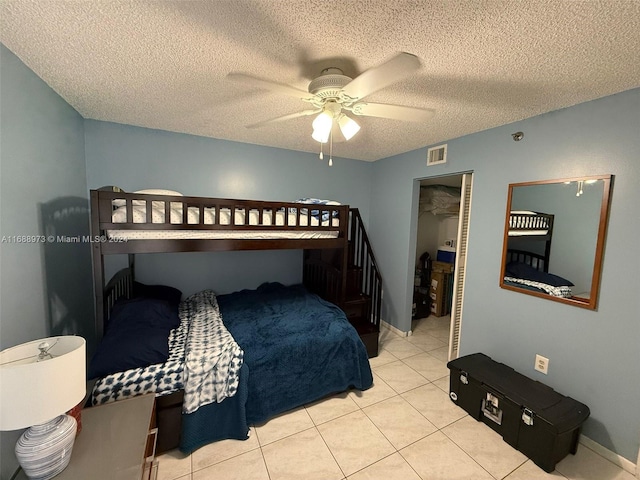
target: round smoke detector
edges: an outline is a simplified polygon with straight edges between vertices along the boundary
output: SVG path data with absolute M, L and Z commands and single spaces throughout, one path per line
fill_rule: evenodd
M 339 97 L 343 87 L 349 83 L 353 79 L 343 74 L 344 73 L 338 68 L 327 68 L 322 71 L 320 76 L 311 81 L 308 88 L 309 92 L 321 98 L 330 98 Z

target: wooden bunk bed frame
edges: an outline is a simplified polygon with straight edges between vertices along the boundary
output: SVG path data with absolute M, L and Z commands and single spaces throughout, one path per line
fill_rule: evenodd
M 369 357 L 377 356 L 382 293 L 382 280 L 358 209 L 343 205 L 332 206 L 304 204 L 289 202 L 271 202 L 212 198 L 126 193 L 114 186 L 90 191 L 93 269 L 95 287 L 96 331 L 100 341 L 112 307 L 118 299 L 131 297 L 133 291 L 135 254 L 150 253 L 290 249 L 303 249 L 303 284 L 312 292 L 340 307 L 357 331 L 365 346 Z M 336 238 L 182 239 L 142 239 L 123 241 L 111 241 L 109 232 L 113 230 L 204 231 L 208 232 L 247 231 L 293 232 L 298 231 L 337 231 Z M 157 450 L 161 452 L 176 448 L 181 431 L 183 390 L 156 398 L 156 422 L 159 428 Z M 271 225 L 219 224 L 222 208 L 231 213 L 230 218 L 234 219 L 236 210 L 257 212 L 260 224 L 267 218 L 271 218 Z M 104 276 L 104 256 L 125 253 L 129 256 L 129 267 L 120 271 L 106 284 Z M 300 219 L 302 209 L 315 210 L 331 219 L 337 218 L 340 225 L 333 225 L 333 220 L 313 226 L 302 225 Z M 296 225 L 275 225 L 275 212 L 292 212 L 296 212 Z M 113 223 L 114 201 L 120 206 L 126 206 L 127 217 L 125 222 Z M 146 219 L 145 223 L 133 222 L 132 205 L 145 205 Z M 163 222 L 154 221 L 152 213 L 152 201 L 164 204 L 165 217 Z M 171 223 L 170 209 L 177 207 L 184 214 L 182 223 Z M 205 209 L 214 209 L 216 221 L 212 224 L 203 222 Z M 187 223 L 187 211 L 198 209 L 198 223 Z
M 105 187 L 90 191 L 93 270 L 94 274 L 97 334 L 100 340 L 111 308 L 118 298 L 130 295 L 134 269 L 128 274 L 131 278 L 116 279 L 107 287 L 104 276 L 104 255 L 128 254 L 132 268 L 134 254 L 151 253 L 291 249 L 304 249 L 303 283 L 311 291 L 342 308 L 364 342 L 370 357 L 377 356 L 382 292 L 382 280 L 359 211 L 346 205 L 321 205 L 290 202 L 274 202 L 197 197 L 127 193 L 116 187 Z M 139 239 L 124 241 L 112 241 L 108 232 L 114 230 L 129 231 L 238 232 L 337 232 L 336 238 L 275 238 Z M 230 218 L 235 219 L 235 211 L 256 212 L 259 218 L 258 225 L 236 224 L 233 220 L 228 224 L 220 223 L 222 210 L 230 212 Z M 319 215 L 331 219 L 338 218 L 338 226 L 332 220 L 309 226 L 300 221 L 305 209 L 319 211 Z M 295 212 L 296 225 L 276 225 L 276 212 Z M 114 201 L 120 206 L 126 206 L 126 221 L 113 223 Z M 133 205 L 144 205 L 146 209 L 146 222 L 133 222 Z M 165 217 L 161 223 L 152 217 L 152 205 L 164 204 Z M 182 223 L 173 223 L 170 212 L 172 208 L 182 212 Z M 205 210 L 216 212 L 214 223 L 205 223 Z M 197 223 L 188 218 L 188 212 L 198 210 Z M 270 218 L 271 224 L 265 225 L 265 220 Z

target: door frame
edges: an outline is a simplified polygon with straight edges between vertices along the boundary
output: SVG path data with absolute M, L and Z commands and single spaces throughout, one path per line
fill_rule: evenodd
M 454 304 L 459 312 L 458 317 L 454 320 L 453 315 L 450 329 L 449 344 L 448 342 L 450 360 L 458 356 L 458 349 L 460 338 L 460 330 L 462 318 L 463 292 L 466 258 L 466 250 L 468 247 L 468 229 L 470 221 L 471 200 L 473 181 L 473 171 L 464 171 L 428 177 L 417 178 L 413 180 L 417 199 L 414 203 L 414 211 L 412 219 L 412 232 L 414 232 L 411 244 L 414 259 L 413 266 L 417 260 L 418 227 L 419 207 L 420 187 L 423 181 L 428 181 L 428 183 L 438 184 L 438 179 L 449 179 L 449 181 L 454 177 L 460 177 L 460 189 L 465 185 L 465 177 L 468 184 L 468 201 L 466 207 L 466 212 L 462 211 L 464 206 L 461 199 L 461 204 L 459 216 L 457 245 L 461 244 L 461 234 L 464 229 L 467 233 L 465 243 L 465 254 L 460 262 L 456 251 L 456 260 L 453 274 L 454 276 L 454 296 L 452 304 L 452 315 Z M 410 269 L 409 273 L 410 277 L 410 285 L 413 285 L 414 270 Z M 457 344 L 454 352 L 452 352 L 452 340 L 457 338 Z M 408 299 L 410 308 L 413 300 L 413 295 L 411 294 Z M 412 326 L 412 318 L 408 324 Z M 411 312 L 412 308 L 407 309 Z

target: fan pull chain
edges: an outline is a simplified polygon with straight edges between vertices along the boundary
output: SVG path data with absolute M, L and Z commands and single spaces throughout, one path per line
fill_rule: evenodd
M 330 134 L 330 156 L 328 164 L 331 166 L 333 165 L 332 156 L 333 137 L 333 131 L 331 131 Z
M 321 141 L 320 144 L 320 148 L 319 159 L 322 160 L 323 158 L 323 154 L 322 147 L 323 145 Z

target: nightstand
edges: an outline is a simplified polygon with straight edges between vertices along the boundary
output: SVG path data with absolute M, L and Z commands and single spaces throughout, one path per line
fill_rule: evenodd
M 76 437 L 70 462 L 66 469 L 54 478 L 57 480 L 79 480 L 83 479 L 100 480 L 154 480 L 157 472 L 157 460 L 155 460 L 155 445 L 157 434 L 155 426 L 155 396 L 151 394 L 136 397 L 82 410 L 82 432 Z M 26 479 L 24 472 L 20 472 L 17 479 Z

